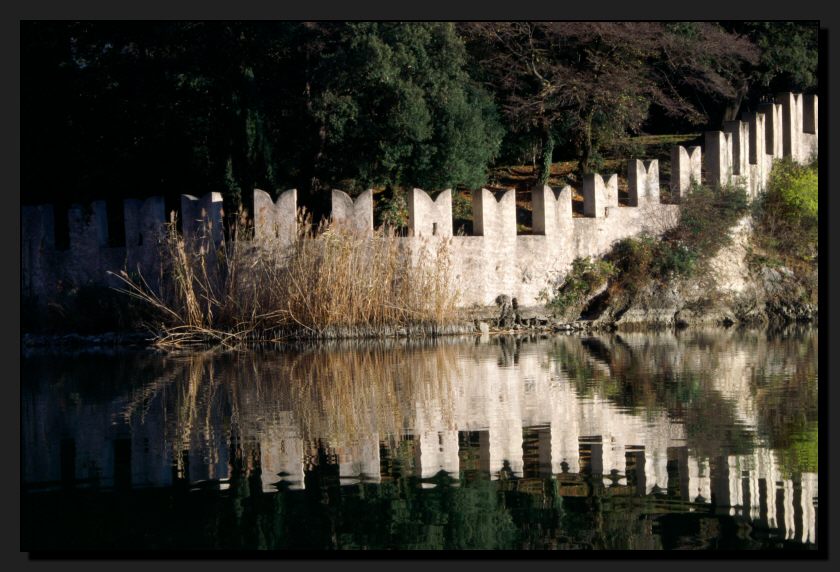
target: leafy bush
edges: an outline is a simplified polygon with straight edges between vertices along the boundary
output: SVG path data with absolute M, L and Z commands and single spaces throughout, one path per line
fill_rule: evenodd
M 692 274 L 698 261 L 699 257 L 697 252 L 682 244 L 664 242 L 660 244 L 659 255 L 655 260 L 654 265 L 656 274 L 663 277 L 680 276 L 687 276 Z
M 634 296 L 654 280 L 663 283 L 674 278 L 696 275 L 705 262 L 731 241 L 729 231 L 748 210 L 748 200 L 744 189 L 736 187 L 714 189 L 695 184 L 683 202 L 679 224 L 660 238 L 646 234 L 618 241 L 602 260 L 576 259 L 567 277 L 547 304 L 552 309 L 562 311 L 582 302 L 599 286 L 609 279 L 611 296 Z
M 452 197 L 453 226 L 455 234 L 472 235 L 473 214 L 472 216 L 472 201 L 460 191 L 453 190 Z
M 621 291 L 631 295 L 637 293 L 641 288 L 653 280 L 665 281 L 675 277 L 691 275 L 695 268 L 699 257 L 697 253 L 684 244 L 674 240 L 662 240 L 646 234 L 638 237 L 623 239 L 616 244 L 606 258 L 613 264 L 616 270 L 613 286 L 613 292 Z
M 756 204 L 754 215 L 758 232 L 757 241 L 762 248 L 802 259 L 808 259 L 815 256 L 818 239 L 818 173 L 816 165 L 800 165 L 788 159 L 784 159 L 775 163 L 770 175 L 766 192 Z
M 573 261 L 571 269 L 555 292 L 552 296 L 545 292 L 541 295 L 548 308 L 559 314 L 584 302 L 591 293 L 601 286 L 614 274 L 616 270 L 612 263 L 606 260 L 594 260 L 588 258 L 577 258 Z
M 406 193 L 400 189 L 391 188 L 389 193 L 387 191 L 377 198 L 375 209 L 375 217 L 377 225 L 385 225 L 398 232 L 406 232 L 409 219 L 408 207 L 406 199 Z
M 472 203 L 462 192 L 453 192 L 452 197 L 452 202 L 453 218 L 457 220 L 472 220 Z
M 731 187 L 713 188 L 693 183 L 690 193 L 684 198 L 681 204 L 679 225 L 666 235 L 666 239 L 677 240 L 699 257 L 711 257 L 730 242 L 729 232 L 739 219 L 749 212 L 749 204 L 746 192 L 742 187 Z
M 614 265 L 617 271 L 615 282 L 621 285 L 621 289 L 634 294 L 640 286 L 648 282 L 651 274 L 651 268 L 655 258 L 656 238 L 645 235 L 635 238 L 628 238 L 617 242 L 607 257 Z

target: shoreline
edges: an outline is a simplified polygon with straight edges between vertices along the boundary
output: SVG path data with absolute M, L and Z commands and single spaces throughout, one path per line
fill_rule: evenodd
M 499 316 L 488 313 L 489 307 L 482 311 L 468 310 L 465 320 L 442 326 L 417 325 L 377 328 L 340 328 L 314 336 L 304 330 L 271 339 L 242 340 L 236 346 L 251 349 L 270 346 L 316 345 L 332 342 L 364 342 L 394 340 L 418 341 L 457 337 L 487 337 L 547 335 L 583 335 L 601 333 L 651 333 L 668 331 L 677 332 L 700 328 L 764 330 L 782 330 L 799 327 L 818 328 L 818 319 L 792 320 L 782 315 L 767 321 L 709 321 L 699 320 L 688 323 L 673 320 L 664 322 L 653 319 L 622 324 L 612 320 L 599 319 L 564 321 L 542 314 L 527 313 L 521 322 L 502 327 L 498 326 Z M 21 332 L 21 351 L 94 349 L 150 349 L 160 351 L 184 351 L 225 347 L 221 344 L 208 342 L 184 344 L 178 347 L 163 347 L 156 344 L 157 338 L 150 331 L 115 331 L 87 334 L 69 331 L 60 333 Z

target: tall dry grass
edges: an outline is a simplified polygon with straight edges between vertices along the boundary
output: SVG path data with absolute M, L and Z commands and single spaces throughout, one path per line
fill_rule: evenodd
M 157 316 L 152 326 L 160 345 L 174 346 L 192 343 L 215 343 L 231 346 L 247 341 L 270 341 L 292 337 L 320 338 L 382 335 L 407 326 L 430 333 L 453 321 L 458 293 L 450 282 L 449 241 L 439 238 L 405 239 L 384 228 L 367 235 L 340 224 L 323 223 L 314 228 L 308 216 L 301 211 L 296 234 L 290 242 L 270 236 L 246 237 L 244 219 L 231 231 L 232 239 L 214 245 L 210 228 L 205 227 L 194 237 L 185 239 L 171 221 L 161 242 L 160 265 L 153 284 L 138 274 L 120 273 L 124 292 L 148 304 Z

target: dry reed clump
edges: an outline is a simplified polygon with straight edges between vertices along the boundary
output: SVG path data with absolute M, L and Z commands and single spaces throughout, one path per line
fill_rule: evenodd
M 241 221 L 231 233 L 232 239 L 214 244 L 210 227 L 205 226 L 197 237 L 185 238 L 179 234 L 174 221 L 168 224 L 161 243 L 160 267 L 152 284 L 139 274 L 119 273 L 124 285 L 122 291 L 147 303 L 157 314 L 156 324 L 152 324 L 160 345 L 174 346 L 192 343 L 219 343 L 230 347 L 245 341 L 269 341 L 292 337 L 324 338 L 380 335 L 413 325 L 430 334 L 453 319 L 458 293 L 451 286 L 447 239 L 413 239 L 413 248 L 392 231 L 380 229 L 370 234 L 360 233 L 344 225 L 322 223 L 313 229 L 308 216 L 300 213 L 296 234 L 290 241 L 264 234 L 247 237 L 240 230 L 247 227 Z

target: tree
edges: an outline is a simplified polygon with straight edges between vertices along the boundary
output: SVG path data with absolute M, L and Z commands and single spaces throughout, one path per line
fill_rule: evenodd
M 119 198 L 164 194 L 174 201 L 180 193 L 223 192 L 227 213 L 235 213 L 254 186 L 274 191 L 295 186 L 306 196 L 334 186 L 355 190 L 370 186 L 420 186 L 433 189 L 459 185 L 478 186 L 486 180 L 488 165 L 497 152 L 503 132 L 491 97 L 465 73 L 466 51 L 451 23 L 167 22 L 145 23 L 100 22 L 56 23 L 29 22 L 22 25 L 22 71 L 24 200 Z
M 26 127 L 23 134 L 25 195 L 47 186 L 54 190 L 39 197 L 47 200 L 69 196 L 73 199 L 140 197 L 151 194 L 202 193 L 222 190 L 232 207 L 239 206 L 239 189 L 272 184 L 273 174 L 263 100 L 257 93 L 251 57 L 253 32 L 244 24 L 174 22 L 142 23 L 87 22 L 83 23 L 31 23 L 23 25 L 23 49 L 22 106 Z M 52 168 L 45 171 L 35 163 L 47 162 Z M 49 144 L 57 139 L 61 145 Z
M 653 22 L 490 22 L 464 24 L 461 28 L 479 68 L 479 75 L 486 85 L 494 86 L 497 98 L 511 128 L 516 131 L 534 133 L 540 137 L 542 152 L 538 175 L 538 182 L 547 182 L 554 147 L 558 138 L 574 145 L 581 173 L 589 172 L 593 155 L 603 139 L 639 129 L 648 115 L 650 105 L 658 105 L 669 115 L 700 123 L 707 117 L 691 99 L 696 92 L 725 97 L 734 97 L 733 83 L 737 80 L 742 66 L 756 60 L 756 51 L 750 42 L 711 23 L 674 24 Z
M 818 22 L 782 21 L 762 21 L 760 22 L 744 22 L 724 23 L 724 28 L 750 38 L 761 52 L 757 63 L 744 76 L 736 97 L 727 108 L 724 120 L 735 120 L 744 100 L 755 102 L 769 94 L 785 91 L 814 91 L 818 86 L 817 70 L 819 57 L 818 48 Z
M 488 165 L 497 152 L 502 134 L 490 96 L 470 79 L 465 70 L 466 52 L 452 25 L 445 23 L 352 23 L 309 25 L 318 54 L 306 53 L 305 111 L 313 126 L 308 133 L 314 137 L 303 160 L 312 174 L 309 186 L 314 193 L 327 186 L 340 184 L 353 190 L 374 186 L 420 186 L 434 189 L 459 185 L 480 186 L 486 179 Z

